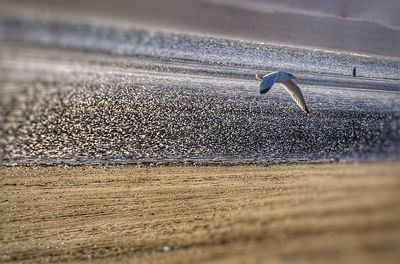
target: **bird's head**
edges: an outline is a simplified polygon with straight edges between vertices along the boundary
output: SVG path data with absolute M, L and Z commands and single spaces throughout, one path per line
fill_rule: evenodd
M 293 74 L 289 73 L 288 72 L 289 79 L 297 79 Z
M 263 80 L 264 76 L 264 74 L 257 73 L 255 76 L 257 80 Z

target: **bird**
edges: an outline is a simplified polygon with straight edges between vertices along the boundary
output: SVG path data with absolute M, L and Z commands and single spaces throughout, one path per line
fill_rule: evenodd
M 297 79 L 293 74 L 282 71 L 276 71 L 265 75 L 256 74 L 256 79 L 262 81 L 260 85 L 260 93 L 263 94 L 267 93 L 272 87 L 276 83 L 280 83 L 291 96 L 296 103 L 304 112 L 308 114 L 310 113 L 305 102 L 304 98 L 300 89 L 291 79 Z

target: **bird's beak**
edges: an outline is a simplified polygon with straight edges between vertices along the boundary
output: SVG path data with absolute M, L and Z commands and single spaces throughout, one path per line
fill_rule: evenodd
M 293 76 L 292 79 L 297 79 L 297 77 Z

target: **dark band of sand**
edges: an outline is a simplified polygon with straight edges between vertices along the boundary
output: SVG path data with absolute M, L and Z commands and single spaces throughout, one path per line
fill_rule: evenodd
M 0 262 L 85 261 L 89 260 L 107 263 L 114 261 L 137 263 L 213 262 L 217 263 L 306 262 L 324 263 L 328 262 L 367 263 L 380 262 L 395 263 L 400 257 L 400 162 L 383 162 L 360 164 L 327 164 L 252 166 L 165 167 L 143 168 L 124 166 L 102 167 L 1 167 L 1 222 Z

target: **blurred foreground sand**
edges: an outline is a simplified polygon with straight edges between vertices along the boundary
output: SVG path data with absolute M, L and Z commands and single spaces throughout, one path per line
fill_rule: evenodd
M 400 162 L 381 162 L 358 164 L 281 165 L 266 166 L 146 167 L 119 166 L 105 167 L 0 167 L 1 183 L 1 212 L 0 262 L 25 261 L 41 263 L 49 261 L 79 261 L 149 263 L 205 262 L 226 263 L 298 262 L 397 263 L 400 259 Z

